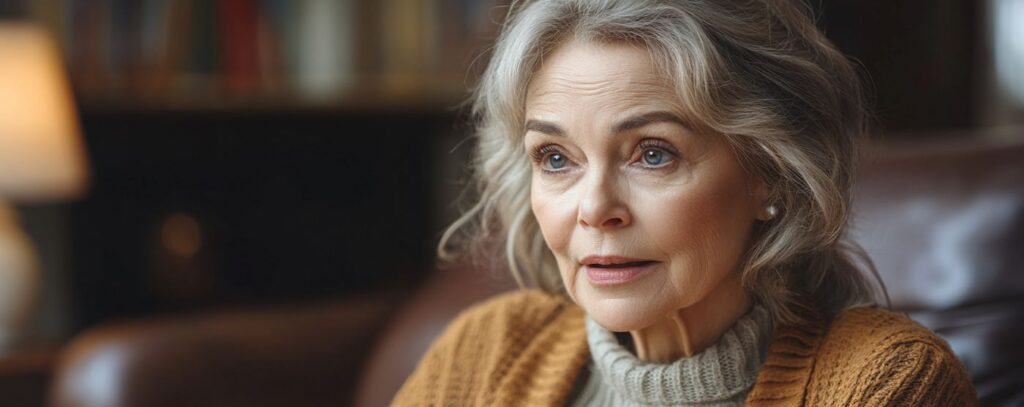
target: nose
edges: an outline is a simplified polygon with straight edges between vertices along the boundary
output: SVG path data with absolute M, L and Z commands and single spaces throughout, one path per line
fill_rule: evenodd
M 615 178 L 606 174 L 594 172 L 587 177 L 578 207 L 578 222 L 581 226 L 600 229 L 612 229 L 625 227 L 631 223 L 630 211 L 618 189 L 619 185 Z

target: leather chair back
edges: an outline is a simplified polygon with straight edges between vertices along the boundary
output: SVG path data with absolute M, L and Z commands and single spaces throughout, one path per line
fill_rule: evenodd
M 946 339 L 970 372 L 983 405 L 1024 405 L 1024 309 L 1024 142 L 966 141 L 889 145 L 878 149 L 866 160 L 855 196 L 852 234 L 872 258 L 890 294 L 893 308 L 905 312 Z
M 393 294 L 379 294 L 336 302 L 249 308 L 204 314 L 149 319 L 141 322 L 120 322 L 93 328 L 77 338 L 63 350 L 52 386 L 48 405 L 55 407 L 110 407 L 215 406 L 220 407 L 297 406 L 336 406 L 349 404 L 353 397 L 354 385 L 372 340 L 396 301 Z

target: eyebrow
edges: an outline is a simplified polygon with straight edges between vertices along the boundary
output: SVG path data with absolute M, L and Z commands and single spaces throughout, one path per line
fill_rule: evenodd
M 665 122 L 675 123 L 688 129 L 692 128 L 677 115 L 667 111 L 656 111 L 635 116 L 630 117 L 613 126 L 614 132 L 618 133 L 643 127 L 654 123 Z M 563 129 L 556 124 L 539 120 L 531 119 L 526 122 L 525 131 L 534 131 L 554 136 L 564 137 L 566 133 Z
M 526 131 L 534 131 L 554 136 L 565 137 L 565 132 L 559 126 L 554 123 L 531 119 L 526 122 Z
M 665 122 L 675 123 L 690 130 L 690 126 L 682 119 L 673 113 L 665 111 L 656 111 L 628 118 L 617 124 L 614 128 L 616 133 L 640 128 L 654 123 Z

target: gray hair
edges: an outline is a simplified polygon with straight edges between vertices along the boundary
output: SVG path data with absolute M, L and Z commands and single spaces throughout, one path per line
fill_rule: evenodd
M 786 0 L 540 0 L 514 2 L 488 65 L 473 96 L 476 146 L 472 166 L 478 200 L 444 233 L 438 248 L 440 258 L 450 260 L 462 251 L 479 254 L 503 245 L 504 261 L 520 286 L 533 286 L 564 295 L 557 266 L 530 208 L 531 167 L 523 145 L 526 89 L 542 58 L 567 39 L 630 43 L 648 49 L 659 70 L 674 80 L 687 119 L 703 130 L 726 138 L 747 173 L 770 185 L 770 201 L 781 210 L 773 220 L 756 224 L 753 244 L 743 260 L 742 285 L 781 322 L 798 322 L 806 317 L 798 305 L 809 302 L 828 317 L 848 307 L 870 304 L 884 289 L 866 253 L 845 237 L 859 141 L 866 136 L 870 117 L 858 74 L 850 62 L 815 28 L 808 5 Z M 875 276 L 873 286 L 866 272 Z

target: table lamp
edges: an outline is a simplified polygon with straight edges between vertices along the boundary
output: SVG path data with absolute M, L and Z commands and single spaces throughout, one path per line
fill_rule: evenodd
M 8 352 L 24 334 L 24 328 L 38 300 L 40 274 L 33 246 L 20 226 L 13 208 L 8 202 L 37 203 L 71 198 L 80 194 L 86 187 L 88 175 L 85 156 L 71 94 L 57 48 L 47 31 L 30 23 L 0 20 L 0 354 Z

